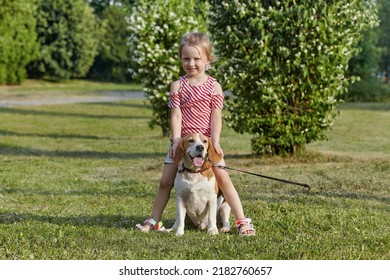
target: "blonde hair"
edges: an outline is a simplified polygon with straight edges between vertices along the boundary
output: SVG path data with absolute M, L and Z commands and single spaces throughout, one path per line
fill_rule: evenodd
M 179 46 L 179 58 L 182 59 L 182 50 L 185 45 L 193 46 L 202 49 L 206 55 L 208 60 L 211 62 L 214 60 L 213 53 L 212 55 L 212 50 L 213 46 L 209 38 L 206 34 L 195 32 L 190 32 L 188 33 L 187 33 L 181 38 Z

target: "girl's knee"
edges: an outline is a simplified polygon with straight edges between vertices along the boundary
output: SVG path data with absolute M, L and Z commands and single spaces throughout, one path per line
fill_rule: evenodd
M 166 189 L 171 190 L 173 186 L 177 170 L 177 166 L 176 166 L 172 164 L 166 164 L 163 171 L 162 176 L 160 180 L 159 188 L 162 189 Z
M 167 190 L 171 190 L 173 187 L 173 180 L 172 180 L 168 178 L 161 178 L 159 186 L 160 189 Z

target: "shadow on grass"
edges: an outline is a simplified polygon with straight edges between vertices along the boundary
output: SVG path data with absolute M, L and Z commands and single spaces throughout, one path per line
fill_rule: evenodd
M 390 197 L 377 195 L 362 193 L 342 192 L 327 192 L 319 194 L 323 196 L 328 197 L 342 199 L 351 199 L 363 201 L 374 201 L 386 204 L 386 211 L 390 212 L 390 201 Z
M 166 154 L 164 153 L 137 153 L 115 152 L 108 152 L 102 151 L 103 152 L 95 151 L 51 151 L 36 149 L 14 146 L 8 146 L 0 144 L 0 155 L 15 156 L 31 156 L 54 157 L 76 158 L 95 159 L 107 159 L 111 158 L 126 159 L 134 159 L 155 158 L 157 157 L 164 158 Z
M 0 224 L 13 224 L 26 222 L 31 221 L 35 221 L 44 223 L 48 223 L 60 225 L 68 225 L 82 227 L 82 226 L 87 227 L 95 226 L 111 228 L 112 227 L 128 229 L 134 229 L 136 224 L 142 222 L 145 217 L 140 217 L 119 215 L 115 215 L 77 216 L 52 216 L 42 215 L 27 213 L 22 213 L 6 212 L 4 213 L 0 213 Z
M 386 212 L 390 212 L 390 197 L 385 195 L 374 194 L 358 192 L 326 191 L 322 190 L 311 184 L 312 189 L 309 191 L 302 187 L 286 186 L 278 183 L 274 184 L 273 183 L 269 184 L 263 183 L 257 192 L 254 183 L 248 190 L 247 188 L 241 189 L 238 186 L 238 191 L 240 194 L 241 199 L 249 202 L 253 202 L 255 201 L 276 204 L 283 204 L 287 201 L 293 204 L 299 204 L 309 208 L 312 207 L 319 207 L 321 204 L 331 208 L 333 207 L 338 208 L 342 204 L 348 206 L 352 200 L 360 203 L 364 205 L 370 202 L 377 203 L 369 207 L 374 207 Z M 261 189 L 267 188 L 266 192 Z
M 50 112 L 52 111 L 43 111 L 27 109 L 10 108 L 6 107 L 8 108 L 0 108 L 0 113 L 14 114 L 23 115 L 35 115 L 46 116 L 67 117 L 73 117 L 92 118 L 96 118 L 100 119 L 104 118 L 113 119 L 149 119 L 152 117 L 142 116 L 127 116 L 105 115 L 95 115 L 76 113 Z
M 103 137 L 91 135 L 70 134 L 47 133 L 46 134 L 36 133 L 21 133 L 12 131 L 4 130 L 0 130 L 0 135 L 4 136 L 8 136 L 29 137 L 45 137 L 57 139 L 59 138 L 72 139 L 83 139 L 110 140 L 114 140 L 119 138 Z M 120 138 L 122 140 L 125 138 Z
M 57 189 L 55 190 L 39 189 L 17 188 L 11 187 L 13 188 L 4 187 L 0 188 L 0 195 L 17 195 L 18 197 L 25 196 L 23 197 L 32 196 L 43 196 L 56 197 L 61 198 L 69 196 L 77 197 L 84 196 L 97 197 L 101 196 L 106 197 L 112 197 L 141 198 L 147 198 L 154 197 L 155 193 L 155 188 L 146 188 L 142 186 L 139 187 L 135 186 L 138 183 L 135 180 L 125 181 L 125 183 L 121 186 L 112 185 L 110 189 L 104 190 L 97 188 L 76 188 L 69 190 L 61 190 Z

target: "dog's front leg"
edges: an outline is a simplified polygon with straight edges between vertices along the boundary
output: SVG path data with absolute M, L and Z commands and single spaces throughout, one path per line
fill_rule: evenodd
M 217 198 L 215 197 L 209 201 L 209 208 L 208 227 L 208 234 L 212 234 L 212 235 L 220 233 L 218 232 L 217 223 Z
M 181 197 L 179 196 L 177 196 L 176 201 L 176 220 L 173 227 L 172 228 L 176 230 L 176 235 L 179 236 L 184 235 L 185 219 L 186 213 L 186 209 L 183 201 Z

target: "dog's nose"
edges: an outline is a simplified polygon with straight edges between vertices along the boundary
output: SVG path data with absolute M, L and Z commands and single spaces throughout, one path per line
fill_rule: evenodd
M 202 145 L 197 145 L 196 147 L 196 151 L 199 152 L 203 152 L 204 150 L 204 146 Z

